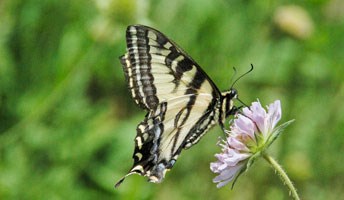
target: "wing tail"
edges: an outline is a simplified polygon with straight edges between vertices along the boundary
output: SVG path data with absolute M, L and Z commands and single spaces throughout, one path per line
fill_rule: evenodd
M 134 174 L 138 174 L 138 172 L 134 171 L 131 170 L 131 171 L 124 176 L 115 184 L 115 188 L 117 188 L 122 184 L 126 177 L 127 177 Z

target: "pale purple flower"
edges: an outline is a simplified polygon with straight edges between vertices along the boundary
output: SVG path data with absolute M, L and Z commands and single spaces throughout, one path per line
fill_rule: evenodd
M 278 127 L 275 127 L 278 122 L 281 118 L 281 108 L 280 101 L 277 100 L 271 104 L 267 107 L 267 111 L 262 107 L 259 101 L 255 102 L 254 101 L 250 107 L 246 107 L 241 111 L 243 112 L 236 115 L 234 121 L 230 127 L 230 131 L 227 132 L 228 136 L 225 140 L 221 140 L 219 145 L 222 147 L 222 152 L 215 155 L 218 161 L 210 163 L 210 169 L 219 175 L 212 180 L 217 183 L 217 187 L 221 187 L 234 180 L 252 164 L 255 158 L 259 156 L 278 136 L 282 129 L 292 121 L 290 121 Z

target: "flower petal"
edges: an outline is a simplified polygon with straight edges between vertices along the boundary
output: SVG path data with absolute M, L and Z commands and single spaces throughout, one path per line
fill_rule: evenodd
M 261 105 L 259 101 L 255 102 L 254 101 L 250 107 L 251 108 L 244 108 L 243 111 L 244 115 L 245 115 L 251 119 L 256 125 L 260 132 L 264 134 L 263 135 L 268 131 L 267 122 L 267 117 L 266 119 L 267 114 L 265 110 Z
M 230 145 L 230 147 L 238 150 L 241 151 L 249 152 L 249 150 L 246 145 L 237 139 L 238 138 L 232 137 L 228 137 L 230 138 L 227 138 L 228 145 Z
M 243 134 L 247 135 L 253 140 L 255 140 L 254 134 L 255 130 L 255 126 L 253 121 L 249 118 L 243 115 L 241 115 L 239 114 L 237 119 L 234 120 L 234 124 L 233 124 L 231 132 L 238 135 Z
M 281 104 L 279 100 L 276 100 L 276 101 L 268 106 L 268 112 L 270 128 L 270 132 L 273 129 L 281 118 L 282 111 L 281 110 Z
M 229 167 L 224 170 L 217 176 L 213 179 L 214 184 L 215 183 L 219 183 L 217 185 L 218 189 L 219 187 L 223 187 L 225 185 L 229 182 L 233 180 L 238 172 L 239 172 L 244 165 L 245 164 L 241 164 L 231 167 Z

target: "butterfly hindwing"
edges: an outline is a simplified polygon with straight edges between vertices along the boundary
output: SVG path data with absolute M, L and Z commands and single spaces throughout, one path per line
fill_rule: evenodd
M 142 175 L 148 176 L 151 182 L 160 182 L 163 178 L 166 170 L 171 169 L 176 161 L 180 153 L 183 148 L 188 148 L 197 142 L 196 138 L 200 138 L 202 134 L 214 123 L 215 113 L 213 107 L 216 103 L 211 95 L 204 96 L 202 95 L 194 95 L 196 101 L 192 104 L 188 104 L 186 100 L 190 100 L 190 96 L 183 97 L 159 104 L 158 108 L 149 112 L 144 121 L 141 122 L 137 127 L 137 135 L 135 139 L 135 150 L 133 155 L 134 163 L 131 173 L 138 173 Z M 210 105 L 204 108 L 204 104 Z M 202 115 L 206 117 L 199 118 Z

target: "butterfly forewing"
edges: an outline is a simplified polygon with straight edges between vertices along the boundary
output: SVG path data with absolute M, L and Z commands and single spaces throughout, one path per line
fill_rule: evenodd
M 135 173 L 149 177 L 150 182 L 161 182 L 167 169 L 171 169 L 182 149 L 188 148 L 195 144 L 213 124 L 221 118 L 221 94 L 215 85 L 199 66 L 179 47 L 157 30 L 141 25 L 136 25 L 127 27 L 126 37 L 127 41 L 127 53 L 121 57 L 121 60 L 130 92 L 136 103 L 147 110 L 148 112 L 145 118 L 137 127 L 137 135 L 135 139 L 134 164 L 130 171 L 127 175 Z M 126 176 L 117 184 L 121 183 Z
M 132 96 L 137 104 L 147 109 L 154 109 L 162 102 L 177 96 L 184 95 L 187 89 L 204 90 L 203 92 L 212 94 L 212 90 L 215 90 L 216 95 L 219 95 L 219 91 L 214 84 L 195 62 L 178 47 L 161 33 L 151 28 L 143 26 L 129 26 L 126 33 L 127 43 L 127 53 L 121 57 L 121 60 Z M 199 87 L 203 82 L 203 88 Z M 196 92 L 190 90 L 189 92 Z

